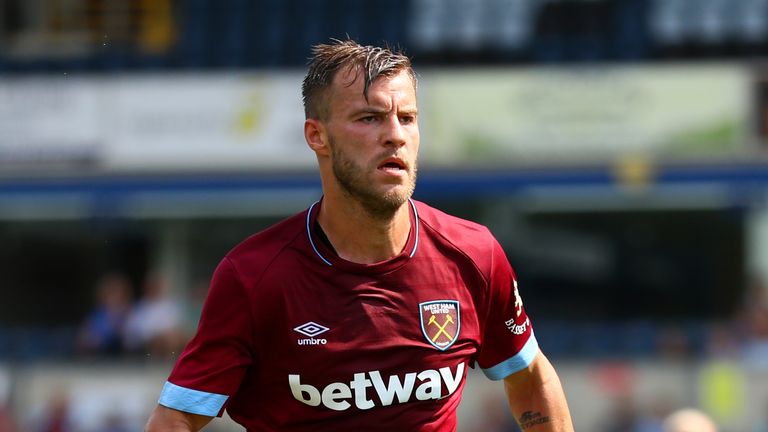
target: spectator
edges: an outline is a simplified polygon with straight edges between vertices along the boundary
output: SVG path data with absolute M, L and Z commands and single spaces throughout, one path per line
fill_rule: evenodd
M 14 418 L 8 406 L 4 405 L 0 405 L 0 432 L 14 432 L 17 430 L 15 424 Z
M 83 323 L 79 338 L 79 347 L 81 352 L 92 354 L 99 354 L 116 355 L 122 353 L 124 328 L 130 309 L 131 286 L 127 278 L 119 273 L 110 273 L 100 279 L 97 289 L 97 305 L 89 314 Z
M 151 274 L 145 279 L 142 296 L 132 310 L 126 324 L 125 340 L 127 349 L 132 352 L 142 352 L 154 356 L 165 358 L 175 355 L 183 346 L 186 340 L 183 330 L 182 311 L 181 302 L 169 295 L 167 282 L 163 276 L 158 274 Z
M 15 432 L 17 429 L 15 420 L 9 404 L 12 383 L 11 382 L 10 373 L 0 367 L 0 432 Z
M 472 417 L 471 421 L 464 425 L 464 429 L 472 431 L 495 432 L 520 432 L 519 427 L 510 413 L 508 408 L 502 399 L 500 401 L 495 393 L 490 393 L 479 398 L 481 402 L 476 416 Z
M 670 360 L 683 360 L 691 358 L 692 354 L 692 348 L 685 331 L 680 325 L 668 325 L 662 326 L 659 330 L 657 343 L 660 357 Z
M 695 409 L 685 408 L 674 412 L 667 417 L 663 424 L 663 432 L 718 432 L 717 427 L 707 414 Z
M 742 350 L 743 358 L 747 365 L 759 369 L 768 370 L 768 308 L 762 307 L 757 307 L 747 312 L 748 325 L 746 339 Z
M 636 432 L 640 419 L 640 415 L 637 410 L 633 399 L 629 396 L 625 395 L 614 399 L 614 405 L 603 432 Z
M 767 295 L 768 291 L 762 278 L 754 275 L 749 282 L 742 307 L 738 315 L 737 322 L 740 327 L 737 334 L 741 336 L 741 348 L 738 352 L 745 366 L 753 369 L 768 370 L 768 300 Z
M 101 425 L 99 427 L 95 432 L 128 432 L 131 430 L 128 426 L 124 417 L 118 413 L 114 412 L 106 415 L 103 420 Z
M 735 328 L 736 324 L 731 321 L 726 323 L 714 323 L 710 328 L 707 336 L 705 354 L 708 359 L 713 360 L 725 360 L 734 361 L 739 359 L 742 341 L 736 335 L 741 333 Z
M 42 415 L 37 423 L 37 427 L 33 428 L 38 432 L 69 432 L 75 430 L 70 407 L 70 399 L 66 390 L 58 388 L 51 393 L 46 410 Z
M 672 403 L 664 397 L 660 395 L 655 397 L 651 400 L 649 405 L 639 418 L 636 429 L 637 432 L 663 432 L 663 423 L 665 419 L 669 414 L 671 410 L 670 407 Z

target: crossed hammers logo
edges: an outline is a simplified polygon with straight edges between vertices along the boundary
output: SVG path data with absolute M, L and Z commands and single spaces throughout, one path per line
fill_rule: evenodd
M 449 324 L 454 322 L 452 315 L 448 314 L 442 326 L 438 324 L 435 315 L 431 315 L 431 316 L 428 322 L 428 326 L 434 324 L 438 328 L 438 332 L 431 338 L 432 342 L 435 342 L 442 333 L 450 340 L 454 337 L 445 331 L 445 327 Z

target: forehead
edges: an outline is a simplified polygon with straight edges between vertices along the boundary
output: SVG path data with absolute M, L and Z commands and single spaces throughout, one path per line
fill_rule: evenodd
M 348 67 L 339 71 L 334 78 L 332 83 L 329 102 L 331 106 L 336 107 L 351 105 L 367 105 L 374 104 L 378 98 L 383 97 L 388 100 L 393 96 L 398 99 L 414 99 L 410 102 L 415 103 L 416 93 L 414 81 L 407 70 L 403 70 L 391 76 L 380 76 L 369 85 L 367 102 L 363 93 L 364 85 L 364 71 L 359 67 Z

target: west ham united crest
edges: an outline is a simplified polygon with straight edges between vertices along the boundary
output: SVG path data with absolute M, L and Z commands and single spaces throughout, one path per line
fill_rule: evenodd
M 427 341 L 436 348 L 440 350 L 446 350 L 456 341 L 460 330 L 460 311 L 459 302 L 454 300 L 439 300 L 420 303 L 419 308 L 422 332 Z

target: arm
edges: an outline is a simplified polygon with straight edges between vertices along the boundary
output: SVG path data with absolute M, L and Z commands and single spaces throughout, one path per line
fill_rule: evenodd
M 196 432 L 202 429 L 213 418 L 211 417 L 188 413 L 172 409 L 161 405 L 157 405 L 150 417 L 145 427 L 145 432 Z
M 230 395 L 236 392 L 253 360 L 251 353 L 251 337 L 254 327 L 251 321 L 250 304 L 254 303 L 248 297 L 230 260 L 225 258 L 216 269 L 201 315 L 198 330 L 179 357 L 161 391 L 157 406 L 153 411 L 145 427 L 145 432 L 197 432 L 202 428 L 225 407 Z
M 524 432 L 528 430 L 546 432 L 573 432 L 574 430 L 567 403 L 560 381 L 555 370 L 547 358 L 540 351 L 534 360 L 527 368 L 512 374 L 504 379 L 504 386 L 508 401 L 514 417 Z

